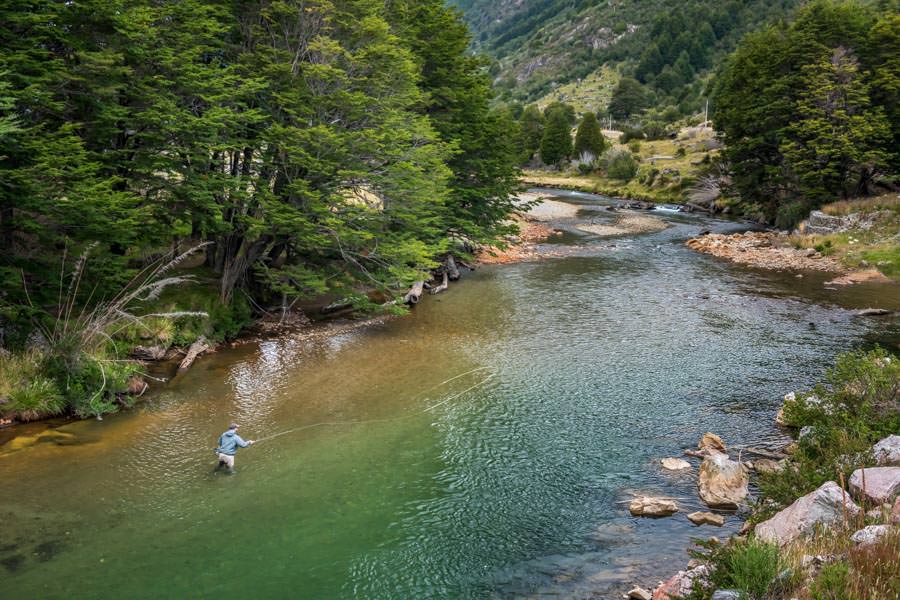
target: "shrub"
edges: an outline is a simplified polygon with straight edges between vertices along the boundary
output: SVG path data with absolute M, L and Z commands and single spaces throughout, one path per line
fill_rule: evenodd
M 849 566 L 845 563 L 832 563 L 824 566 L 817 577 L 812 583 L 809 590 L 810 597 L 814 600 L 852 600 L 849 590 L 850 579 Z
M 785 567 L 785 561 L 777 545 L 766 543 L 752 538 L 748 540 L 736 538 L 723 545 L 709 542 L 698 542 L 698 545 L 707 551 L 692 551 L 693 556 L 706 562 L 710 566 L 709 590 L 726 588 L 739 590 L 744 593 L 747 600 L 766 600 L 783 588 L 789 587 L 789 582 L 780 582 L 779 577 Z M 692 597 L 707 597 L 698 589 Z
M 627 182 L 634 178 L 637 173 L 638 168 L 638 164 L 631 153 L 627 151 L 617 149 L 609 151 L 605 156 L 605 160 L 607 176 L 613 179 L 621 180 Z
M 32 421 L 43 417 L 62 414 L 66 409 L 66 403 L 56 383 L 51 379 L 41 374 L 43 367 L 43 356 L 34 350 L 23 354 L 0 354 L 0 415 L 9 418 L 15 418 L 21 421 Z
M 622 144 L 626 144 L 633 140 L 640 140 L 645 138 L 644 134 L 640 128 L 624 127 L 622 130 L 622 134 L 620 137 L 619 142 Z
M 637 140 L 633 140 L 628 143 L 628 147 L 630 151 L 634 154 L 638 154 L 640 152 L 641 148 L 641 143 Z

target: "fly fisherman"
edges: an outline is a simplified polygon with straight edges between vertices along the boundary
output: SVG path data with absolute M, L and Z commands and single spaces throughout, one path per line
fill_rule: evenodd
M 228 468 L 229 472 L 234 473 L 234 466 L 235 454 L 239 448 L 244 448 L 254 444 L 253 440 L 246 441 L 237 434 L 238 424 L 233 424 L 219 437 L 218 446 L 215 451 L 219 462 L 216 468 L 218 470 L 225 465 Z

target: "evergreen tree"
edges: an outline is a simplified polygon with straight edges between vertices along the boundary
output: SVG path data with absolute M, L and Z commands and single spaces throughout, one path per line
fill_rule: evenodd
M 541 144 L 541 158 L 545 164 L 558 166 L 570 158 L 573 150 L 570 125 L 565 110 L 549 110 L 547 116 L 547 120 Z
M 595 158 L 600 157 L 607 148 L 608 144 L 604 136 L 600 124 L 593 112 L 586 112 L 583 117 L 576 132 L 574 149 L 575 155 L 579 157 L 587 152 Z
M 645 88 L 636 80 L 632 78 L 623 77 L 619 82 L 613 92 L 609 106 L 609 111 L 612 116 L 617 119 L 627 119 L 634 115 L 638 114 L 649 106 L 649 99 Z
M 529 162 L 540 149 L 544 131 L 545 119 L 543 114 L 537 106 L 533 105 L 529 105 L 525 109 L 519 122 L 521 139 L 521 156 L 522 162 Z

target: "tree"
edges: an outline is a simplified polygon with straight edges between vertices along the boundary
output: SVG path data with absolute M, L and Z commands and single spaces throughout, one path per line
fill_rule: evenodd
M 570 158 L 573 150 L 570 125 L 566 113 L 562 110 L 548 111 L 545 129 L 541 144 L 541 157 L 543 162 L 548 165 L 559 165 Z
M 570 104 L 556 101 L 549 104 L 544 110 L 544 118 L 549 121 L 551 113 L 558 111 L 563 114 L 569 127 L 574 127 L 577 121 L 577 119 L 574 107 Z
M 533 105 L 529 105 L 525 109 L 519 122 L 520 126 L 521 146 L 521 156 L 522 162 L 529 162 L 540 148 L 544 132 L 545 119 L 543 114 L 537 106 Z
M 609 145 L 603 135 L 601 127 L 594 113 L 588 112 L 584 114 L 576 132 L 574 150 L 576 156 L 582 156 L 587 152 L 595 158 L 600 157 Z
M 637 80 L 627 77 L 622 77 L 613 92 L 609 106 L 609 111 L 612 116 L 617 119 L 626 119 L 639 113 L 649 106 L 649 100 L 648 95 L 645 89 Z

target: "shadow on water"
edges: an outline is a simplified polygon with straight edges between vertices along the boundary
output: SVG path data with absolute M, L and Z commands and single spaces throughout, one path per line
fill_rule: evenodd
M 650 586 L 667 572 L 683 567 L 690 537 L 727 534 L 740 527 L 740 514 L 726 514 L 725 528 L 697 528 L 682 516 L 700 507 L 693 475 L 669 475 L 659 469 L 658 458 L 679 455 L 709 429 L 732 443 L 776 447 L 787 439 L 770 424 L 785 392 L 813 384 L 841 351 L 876 343 L 897 346 L 897 320 L 857 319 L 852 308 L 897 302 L 896 289 L 825 291 L 817 278 L 745 270 L 687 250 L 682 242 L 702 229 L 736 229 L 739 223 L 676 214 L 663 216 L 672 226 L 659 233 L 610 239 L 574 236 L 569 256 L 480 270 L 442 296 L 430 297 L 407 317 L 328 335 L 307 332 L 220 352 L 201 360 L 189 373 L 127 414 L 61 426 L 56 431 L 90 443 L 38 443 L 17 452 L 0 452 L 0 477 L 15 484 L 0 499 L 0 561 L 6 594 L 24 598 L 284 597 L 286 593 L 313 598 L 516 598 L 547 594 L 571 598 L 610 597 L 634 582 Z M 241 421 L 244 436 L 266 440 L 237 454 L 237 475 L 213 474 L 213 444 L 229 420 Z M 662 520 L 637 520 L 626 514 L 627 499 L 634 493 L 659 493 L 680 498 L 681 515 Z M 566 195 L 563 200 L 599 206 L 603 198 Z

